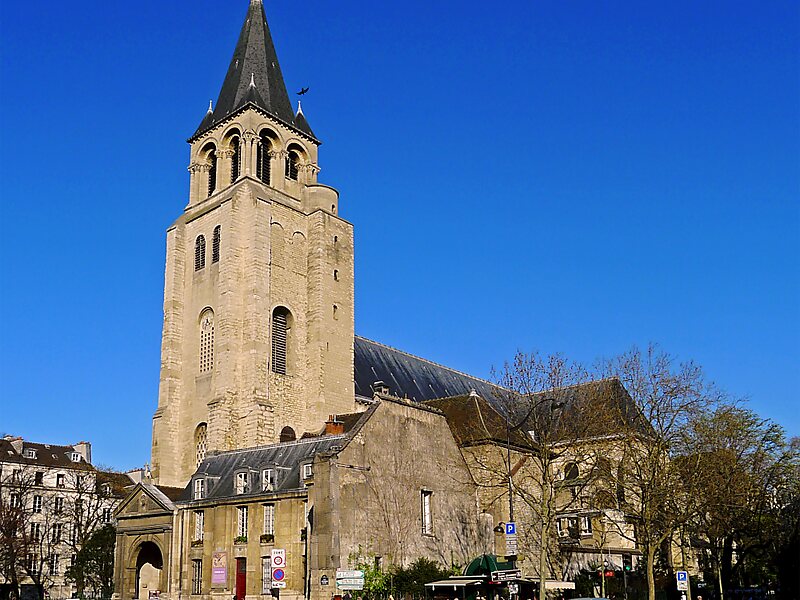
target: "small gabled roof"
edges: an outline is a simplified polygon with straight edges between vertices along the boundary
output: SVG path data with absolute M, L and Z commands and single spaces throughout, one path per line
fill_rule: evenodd
M 438 409 L 443 412 L 453 435 L 459 446 L 469 446 L 489 442 L 496 442 L 505 444 L 508 440 L 514 446 L 531 447 L 531 441 L 518 429 L 509 429 L 505 418 L 492 406 L 490 402 L 476 394 L 465 395 L 426 401 L 422 404 Z
M 211 115 L 206 115 L 192 138 L 196 137 L 248 105 L 254 106 L 275 117 L 282 122 L 314 138 L 313 134 L 304 116 L 300 120 L 296 120 L 287 91 L 261 0 L 251 0 L 241 32 L 216 104 Z

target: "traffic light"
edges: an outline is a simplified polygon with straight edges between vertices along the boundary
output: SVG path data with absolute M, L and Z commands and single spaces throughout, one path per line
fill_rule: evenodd
M 632 570 L 632 555 L 628 553 L 622 555 L 623 566 L 623 570 L 627 572 L 633 571 Z

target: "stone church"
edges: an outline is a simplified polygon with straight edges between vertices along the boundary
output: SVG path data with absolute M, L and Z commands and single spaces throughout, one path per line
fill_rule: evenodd
M 320 144 L 302 111 L 290 102 L 261 0 L 252 0 L 219 95 L 191 137 L 189 201 L 167 233 L 163 331 L 158 405 L 153 418 L 151 471 L 118 508 L 115 599 L 196 597 L 244 600 L 259 597 L 330 598 L 342 593 L 336 586 L 336 569 L 348 569 L 366 556 L 370 561 L 403 564 L 422 556 L 451 566 L 496 549 L 497 527 L 504 514 L 480 501 L 478 487 L 459 447 L 465 436 L 453 434 L 464 413 L 430 401 L 445 398 L 491 398 L 493 384 L 354 335 L 354 226 L 340 216 L 338 191 L 318 181 Z

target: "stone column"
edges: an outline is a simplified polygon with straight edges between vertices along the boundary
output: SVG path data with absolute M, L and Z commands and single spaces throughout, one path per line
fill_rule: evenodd
M 233 149 L 224 149 L 217 152 L 217 189 L 227 186 L 230 183 L 232 183 L 233 164 L 232 159 L 235 153 Z M 221 185 L 223 181 L 225 185 Z
M 272 153 L 272 170 L 271 175 L 272 187 L 279 189 L 285 189 L 285 177 L 286 179 L 285 165 L 288 154 L 287 150 L 280 149 L 282 150 L 277 150 Z
M 199 200 L 199 183 L 202 164 L 193 161 L 188 168 L 190 175 L 190 195 L 189 202 L 190 204 Z
M 252 131 L 246 131 L 242 137 L 245 142 L 242 157 L 244 170 L 244 174 L 249 175 L 256 173 L 255 166 L 255 144 L 259 137 Z

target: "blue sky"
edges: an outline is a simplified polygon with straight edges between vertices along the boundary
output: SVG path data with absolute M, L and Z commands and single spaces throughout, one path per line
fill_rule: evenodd
M 356 331 L 366 336 L 482 377 L 518 349 L 556 351 L 587 362 L 653 341 L 682 358 L 694 358 L 731 395 L 749 397 L 753 408 L 800 436 L 800 9 L 796 2 L 676 1 L 668 3 L 510 0 L 501 4 L 461 0 L 383 2 L 347 0 L 294 3 L 266 0 L 268 16 L 289 90 L 310 86 L 303 108 L 322 145 L 320 180 L 341 190 L 341 215 L 356 225 Z M 157 401 L 165 230 L 185 207 L 188 190 L 188 138 L 219 90 L 246 11 L 246 1 L 86 2 L 0 2 L 0 73 L 2 212 L 0 303 L 5 320 L 0 340 L 0 430 L 51 443 L 92 440 L 96 462 L 127 469 L 149 460 L 151 416 Z

